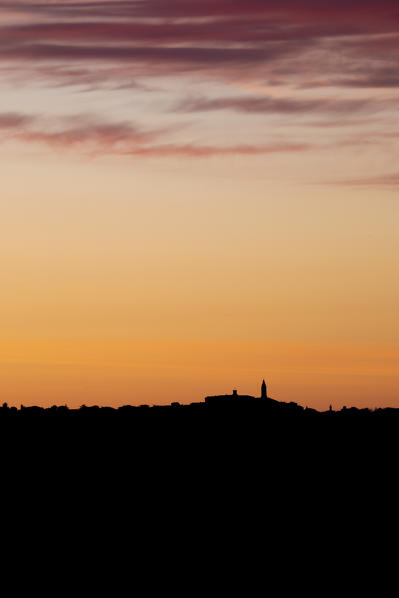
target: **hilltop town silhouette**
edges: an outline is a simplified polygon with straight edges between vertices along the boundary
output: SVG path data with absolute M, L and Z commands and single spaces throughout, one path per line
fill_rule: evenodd
M 146 419 L 161 419 L 167 414 L 174 414 L 181 413 L 218 415 L 228 417 L 253 416 L 258 422 L 260 417 L 268 420 L 312 417 L 335 418 L 363 416 L 399 416 L 399 409 L 390 407 L 370 409 L 344 406 L 341 410 L 334 410 L 331 405 L 327 411 L 319 411 L 313 408 L 304 407 L 295 402 L 284 402 L 276 400 L 268 396 L 266 383 L 263 379 L 261 386 L 261 392 L 259 397 L 238 394 L 238 390 L 233 390 L 232 394 L 208 396 L 202 402 L 184 403 L 173 402 L 168 405 L 126 405 L 115 408 L 107 406 L 89 406 L 83 405 L 78 409 L 55 405 L 47 408 L 38 406 L 26 406 L 22 405 L 18 408 L 4 403 L 0 409 L 0 423 L 12 420 L 63 420 L 72 419 L 85 421 L 96 420 L 103 420 L 132 421 Z

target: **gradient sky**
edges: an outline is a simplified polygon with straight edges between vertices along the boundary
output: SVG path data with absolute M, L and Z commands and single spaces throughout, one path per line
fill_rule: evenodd
M 257 393 L 265 376 L 272 397 L 315 407 L 399 405 L 399 194 L 399 4 L 397 0 L 142 0 L 67 1 L 0 1 L 0 260 L 1 274 L 0 399 L 12 404 L 100 404 L 189 402 L 237 388 L 241 393 Z

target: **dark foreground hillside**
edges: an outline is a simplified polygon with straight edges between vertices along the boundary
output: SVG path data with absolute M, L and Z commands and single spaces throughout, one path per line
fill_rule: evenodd
M 125 445 L 125 452 L 135 451 L 140 455 L 155 452 L 160 459 L 174 446 L 181 459 L 187 446 L 204 455 L 217 446 L 228 452 L 241 448 L 247 452 L 251 446 L 258 455 L 264 452 L 275 457 L 286 451 L 290 452 L 293 459 L 299 450 L 307 450 L 315 456 L 323 445 L 329 452 L 340 451 L 345 444 L 358 444 L 357 450 L 361 451 L 378 444 L 399 439 L 399 409 L 379 409 L 375 410 L 348 408 L 337 411 L 330 410 L 321 412 L 292 403 L 279 402 L 270 398 L 238 397 L 227 395 L 220 397 L 208 397 L 202 402 L 185 405 L 176 403 L 166 406 L 123 406 L 119 408 L 82 406 L 78 409 L 70 409 L 65 406 L 54 406 L 46 409 L 39 407 L 0 407 L 0 440 L 11 436 L 13 445 L 29 443 L 31 447 L 43 443 L 49 446 L 54 446 L 64 443 L 72 449 L 80 443 L 92 443 L 93 447 L 112 447 Z
M 289 495 L 297 497 L 307 486 L 319 494 L 321 481 L 331 489 L 344 477 L 352 484 L 356 484 L 361 473 L 366 480 L 377 476 L 397 458 L 399 437 L 399 409 L 364 410 L 350 409 L 322 412 L 304 408 L 294 403 L 282 403 L 269 398 L 238 397 L 234 399 L 223 397 L 208 397 L 206 401 L 189 405 L 122 407 L 114 409 L 107 407 L 83 407 L 76 409 L 55 406 L 47 409 L 36 407 L 0 407 L 0 447 L 3 457 L 3 468 L 12 464 L 13 473 L 24 471 L 23 480 L 29 476 L 31 490 L 36 484 L 37 472 L 44 468 L 47 476 L 46 484 L 52 484 L 55 478 L 61 478 L 74 486 L 78 475 L 89 485 L 92 479 L 105 480 L 108 491 L 113 488 L 115 475 L 137 494 L 156 485 L 156 498 L 163 501 L 173 487 L 178 487 L 184 499 L 188 486 L 194 493 L 214 492 L 214 488 L 233 484 L 238 486 L 233 492 L 245 493 L 256 480 L 259 496 L 280 493 L 289 486 Z

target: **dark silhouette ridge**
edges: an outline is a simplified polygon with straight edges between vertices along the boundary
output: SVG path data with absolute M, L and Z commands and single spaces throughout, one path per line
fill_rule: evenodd
M 106 471 L 112 480 L 115 473 L 129 486 L 135 488 L 133 496 L 145 488 L 163 481 L 154 494 L 164 497 L 174 483 L 182 491 L 176 505 L 186 496 L 187 479 L 195 486 L 195 494 L 202 490 L 214 497 L 214 489 L 230 476 L 243 492 L 255 480 L 259 487 L 253 495 L 259 494 L 263 500 L 285 484 L 293 486 L 286 495 L 298 494 L 305 484 L 315 489 L 315 497 L 320 490 L 320 479 L 324 475 L 330 485 L 332 476 L 342 476 L 345 469 L 350 480 L 362 468 L 378 467 L 378 471 L 390 455 L 397 455 L 397 433 L 399 409 L 365 409 L 349 408 L 321 411 L 304 407 L 294 402 L 281 402 L 269 396 L 263 384 L 258 397 L 234 393 L 218 396 L 209 396 L 203 401 L 186 404 L 123 406 L 117 408 L 83 405 L 75 410 L 66 406 L 38 407 L 0 407 L 0 445 L 3 450 L 3 468 L 14 455 L 20 455 L 14 469 L 19 472 L 21 464 L 28 464 L 33 473 L 50 463 L 47 479 L 52 480 L 54 476 L 75 476 L 79 471 L 86 482 L 95 470 L 102 480 Z
M 0 422 L 19 420 L 78 420 L 87 422 L 93 420 L 101 420 L 130 421 L 146 419 L 161 419 L 168 414 L 185 413 L 199 413 L 226 416 L 235 416 L 239 414 L 256 418 L 260 417 L 265 421 L 272 419 L 315 417 L 322 418 L 337 418 L 391 416 L 399 416 L 399 408 L 388 407 L 371 409 L 367 408 L 345 407 L 335 412 L 331 405 L 327 411 L 318 411 L 312 408 L 302 406 L 294 402 L 282 402 L 267 396 L 267 387 L 264 379 L 261 386 L 261 397 L 255 397 L 248 395 L 239 395 L 236 389 L 230 394 L 214 396 L 207 396 L 204 401 L 187 404 L 173 402 L 169 405 L 125 405 L 118 408 L 82 405 L 79 409 L 71 409 L 66 406 L 54 406 L 47 408 L 32 406 L 9 407 L 5 402 L 0 409 Z

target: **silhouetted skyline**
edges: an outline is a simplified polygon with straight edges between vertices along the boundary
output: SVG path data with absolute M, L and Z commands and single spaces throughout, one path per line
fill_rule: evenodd
M 152 413 L 154 417 L 160 418 L 165 411 L 175 411 L 217 414 L 228 417 L 235 416 L 240 413 L 253 418 L 259 423 L 258 417 L 271 418 L 283 418 L 321 416 L 355 416 L 390 415 L 399 416 L 399 409 L 389 408 L 365 409 L 359 409 L 355 407 L 345 407 L 336 411 L 331 406 L 325 411 L 320 411 L 291 402 L 282 402 L 267 396 L 266 384 L 264 379 L 261 385 L 259 397 L 239 394 L 235 388 L 231 394 L 208 396 L 203 401 L 184 404 L 175 401 L 168 405 L 124 405 L 118 408 L 82 405 L 79 409 L 69 409 L 67 405 L 45 408 L 37 406 L 26 407 L 21 405 L 19 409 L 15 407 L 9 407 L 7 403 L 3 404 L 0 410 L 0 421 L 10 421 L 10 418 L 18 418 L 26 420 L 51 419 L 56 418 L 57 420 L 75 418 L 86 420 L 94 419 L 109 420 L 116 419 L 128 422 L 142 417 L 143 412 Z

